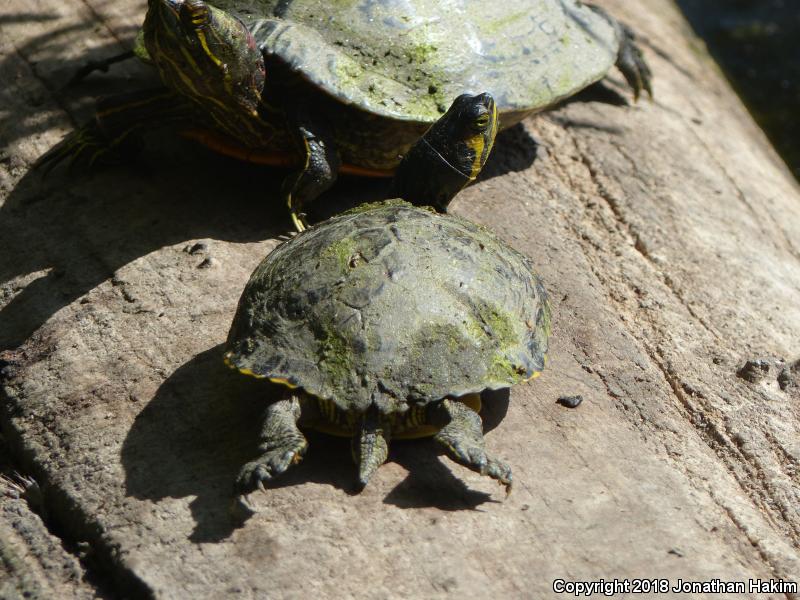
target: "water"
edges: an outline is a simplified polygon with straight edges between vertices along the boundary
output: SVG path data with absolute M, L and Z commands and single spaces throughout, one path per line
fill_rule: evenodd
M 704 39 L 711 54 L 720 65 L 736 90 L 796 177 L 800 180 L 800 0 L 676 0 L 698 35 Z

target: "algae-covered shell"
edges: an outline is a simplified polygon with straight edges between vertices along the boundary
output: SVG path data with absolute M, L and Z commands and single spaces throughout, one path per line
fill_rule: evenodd
M 615 62 L 619 43 L 614 27 L 605 18 L 575 0 L 506 0 L 497 3 L 484 0 L 287 0 L 215 0 L 211 3 L 236 15 L 246 24 L 268 57 L 273 54 L 335 98 L 369 112 L 394 119 L 427 122 L 437 119 L 454 98 L 465 92 L 491 92 L 497 103 L 505 127 L 512 124 L 529 112 L 546 107 L 602 78 Z
M 332 400 L 343 411 L 364 412 L 371 402 L 420 403 L 512 385 L 533 377 L 543 369 L 551 318 L 546 293 L 529 260 L 480 226 L 454 216 L 438 214 L 397 200 L 354 209 L 300 234 L 274 249 L 255 270 L 241 297 L 228 340 L 227 362 L 242 372 L 296 386 L 317 397 Z

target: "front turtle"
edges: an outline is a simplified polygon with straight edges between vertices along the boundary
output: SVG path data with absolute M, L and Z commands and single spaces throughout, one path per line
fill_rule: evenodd
M 544 366 L 551 319 L 546 294 L 528 259 L 486 230 L 465 220 L 395 200 L 356 208 L 300 234 L 273 250 L 254 272 L 243 293 L 229 334 L 226 362 L 243 373 L 287 385 L 286 397 L 268 407 L 262 431 L 261 456 L 243 467 L 236 484 L 240 494 L 251 491 L 301 459 L 307 444 L 298 425 L 351 437 L 362 485 L 386 459 L 391 438 L 434 435 L 452 458 L 511 487 L 511 470 L 504 464 L 486 455 L 475 395 L 485 389 L 504 388 L 536 376 Z M 435 203 L 453 196 L 463 184 L 463 178 L 453 175 L 453 165 L 482 167 L 490 151 L 498 121 L 490 95 L 462 96 L 408 153 L 397 173 L 393 188 L 407 198 Z
M 574 0 L 507 0 L 499 4 L 475 0 L 454 0 L 446 5 L 428 0 L 357 0 L 347 3 L 318 0 L 150 0 L 137 52 L 156 68 L 165 87 L 126 94 L 100 102 L 95 120 L 78 130 L 40 159 L 40 166 L 70 157 L 73 162 L 91 164 L 141 130 L 169 125 L 180 129 L 202 127 L 201 137 L 217 149 L 260 162 L 289 162 L 298 168 L 286 180 L 282 193 L 298 230 L 303 228 L 306 207 L 334 182 L 343 164 L 354 173 L 375 174 L 391 172 L 418 136 L 445 111 L 448 101 L 466 91 L 486 90 L 496 98 L 503 128 L 511 126 L 528 114 L 551 105 L 603 77 L 616 61 L 637 96 L 642 88 L 650 90 L 650 73 L 629 31 L 601 11 Z

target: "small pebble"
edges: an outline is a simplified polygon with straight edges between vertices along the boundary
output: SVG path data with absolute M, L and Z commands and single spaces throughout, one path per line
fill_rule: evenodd
M 769 363 L 763 359 L 752 359 L 754 360 L 749 360 L 736 372 L 737 376 L 751 383 L 756 383 L 760 381 L 769 373 L 770 367 Z
M 582 402 L 584 398 L 580 395 L 575 395 L 573 396 L 562 396 L 558 398 L 558 403 L 568 408 L 577 408 Z
M 212 257 L 208 257 L 203 260 L 198 266 L 198 268 L 205 269 L 211 268 L 212 267 L 217 266 L 218 262 L 217 260 Z
M 800 361 L 793 362 L 795 363 L 784 366 L 777 378 L 778 383 L 781 390 L 786 391 L 792 388 L 800 387 Z
M 192 255 L 194 255 L 202 252 L 206 252 L 208 249 L 208 245 L 204 242 L 198 242 L 190 246 L 187 245 L 184 249 L 184 251 Z

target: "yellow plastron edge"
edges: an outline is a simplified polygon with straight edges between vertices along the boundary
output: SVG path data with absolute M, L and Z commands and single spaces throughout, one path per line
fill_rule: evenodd
M 255 373 L 251 369 L 238 367 L 232 364 L 230 360 L 230 353 L 227 353 L 223 358 L 226 365 L 242 374 L 259 379 L 267 379 L 271 382 L 285 386 L 290 389 L 296 389 L 298 386 L 290 382 L 284 378 L 279 378 L 269 377 Z

